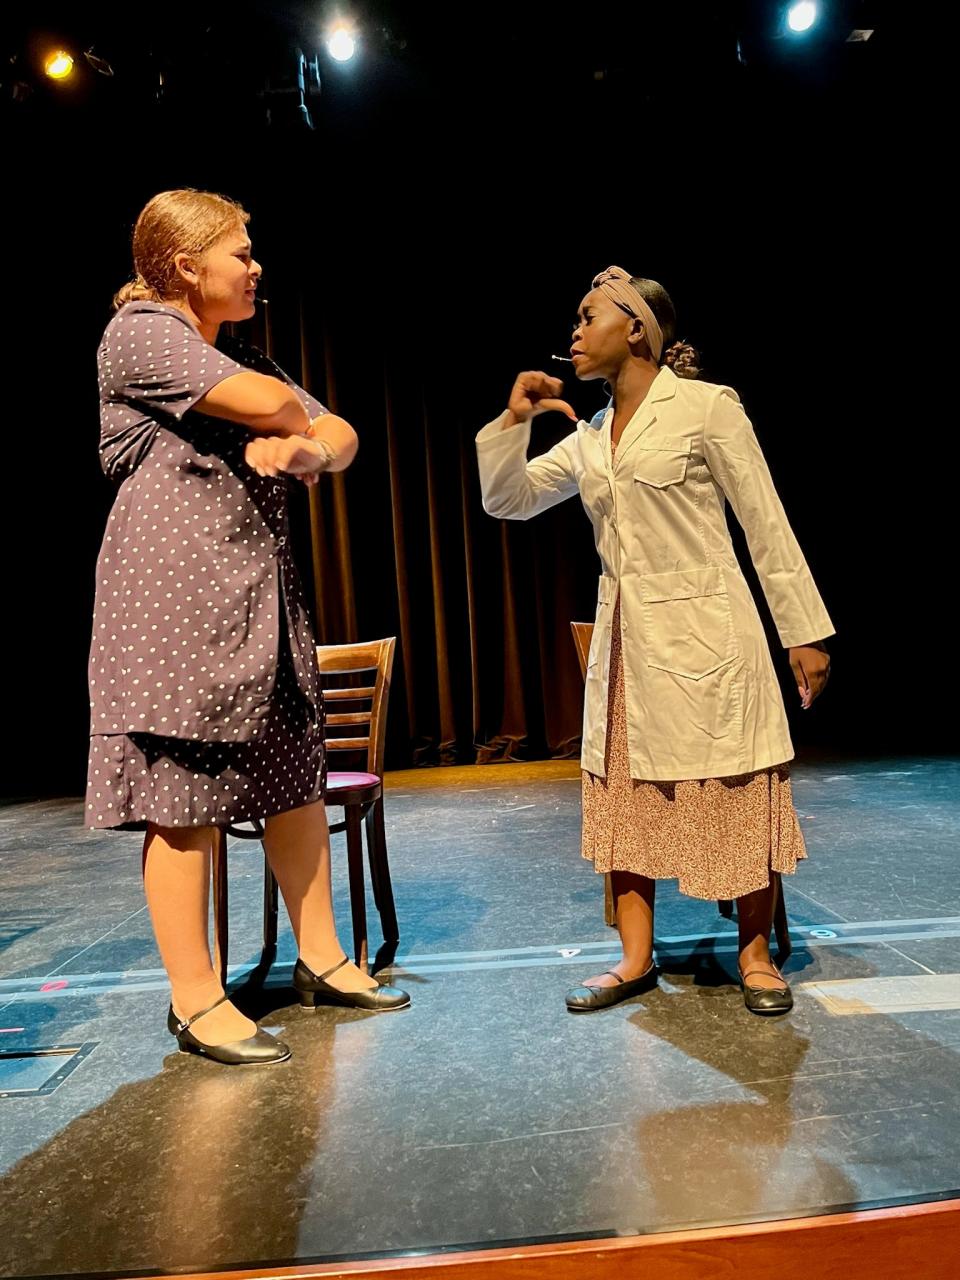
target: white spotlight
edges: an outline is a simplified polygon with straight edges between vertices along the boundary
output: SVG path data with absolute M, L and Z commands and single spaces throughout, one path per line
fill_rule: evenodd
M 809 30 L 817 20 L 817 5 L 810 0 L 802 0 L 802 2 L 793 4 L 788 11 L 787 18 L 787 23 L 790 30 L 796 33 L 802 33 Z
M 336 26 L 326 37 L 327 50 L 334 59 L 341 62 L 349 61 L 356 53 L 357 42 L 353 31 L 345 26 Z

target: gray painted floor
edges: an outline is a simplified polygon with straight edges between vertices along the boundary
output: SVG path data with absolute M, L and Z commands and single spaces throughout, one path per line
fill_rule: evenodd
M 79 801 L 37 802 L 0 808 L 0 1051 L 86 1045 L 86 1055 L 51 1093 L 0 1098 L 0 1275 L 21 1276 L 254 1265 L 594 1233 L 602 1235 L 789 1216 L 948 1194 L 960 1186 L 960 1004 L 940 982 L 937 1008 L 925 1008 L 926 977 L 960 973 L 960 761 L 905 759 L 796 767 L 793 784 L 811 858 L 785 886 L 796 951 L 786 967 L 798 999 L 791 1017 L 767 1022 L 748 1014 L 733 982 L 735 925 L 662 884 L 656 924 L 663 977 L 657 991 L 599 1015 L 570 1016 L 563 1005 L 563 990 L 615 957 L 614 936 L 602 922 L 602 882 L 578 856 L 579 774 L 569 763 L 418 771 L 389 778 L 386 825 L 403 940 L 394 972 L 415 997 L 411 1010 L 380 1017 L 328 1009 L 302 1016 L 287 985 L 295 950 L 287 928 L 266 990 L 249 996 L 267 1028 L 282 1029 L 295 1058 L 269 1070 L 232 1071 L 176 1053 L 165 1029 L 166 991 L 141 895 L 138 836 L 84 831 Z M 262 862 L 259 846 L 236 842 L 230 851 L 231 959 L 237 981 L 258 956 Z M 915 977 L 913 1006 L 838 1017 L 816 994 L 819 981 Z M 341 837 L 334 838 L 343 939 L 350 937 Z M 31 1083 L 22 1062 L 0 1059 L 0 1090 Z M 29 1064 L 39 1082 L 69 1058 Z

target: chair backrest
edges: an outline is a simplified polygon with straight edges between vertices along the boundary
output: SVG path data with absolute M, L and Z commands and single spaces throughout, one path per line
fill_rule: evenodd
M 325 705 L 324 734 L 327 752 L 367 752 L 367 772 L 382 776 L 388 701 L 396 639 L 390 638 L 364 643 L 317 646 L 317 656 Z M 331 737 L 330 730 L 367 726 L 367 733 Z
M 571 622 L 571 628 L 580 666 L 582 678 L 586 679 L 587 664 L 594 626 L 593 622 Z

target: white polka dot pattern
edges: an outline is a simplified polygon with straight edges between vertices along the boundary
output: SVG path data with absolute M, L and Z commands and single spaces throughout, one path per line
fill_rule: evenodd
M 144 734 L 92 736 L 86 803 L 86 825 L 98 828 L 142 829 L 148 821 L 162 827 L 225 825 L 278 814 L 322 798 L 323 730 L 311 717 L 296 682 L 288 655 L 280 663 L 270 714 L 258 739 L 243 743 L 195 742 Z
M 136 735 L 135 751 L 122 747 L 128 764 L 137 762 L 142 734 L 195 743 L 251 743 L 266 735 L 276 712 L 278 655 L 289 655 L 292 684 L 316 726 L 320 701 L 312 632 L 288 541 L 287 480 L 257 476 L 242 459 L 248 428 L 199 414 L 192 406 L 216 383 L 248 367 L 278 377 L 295 387 L 313 417 L 325 411 L 253 346 L 230 338 L 214 349 L 178 309 L 151 303 L 130 303 L 107 326 L 99 352 L 101 408 L 101 461 L 106 473 L 121 482 L 98 559 L 94 627 L 89 668 L 92 736 Z M 91 786 L 96 756 L 102 766 L 106 745 L 95 741 L 91 750 Z M 119 825 L 99 819 L 88 809 L 91 825 Z M 114 741 L 107 752 L 115 762 L 118 746 Z

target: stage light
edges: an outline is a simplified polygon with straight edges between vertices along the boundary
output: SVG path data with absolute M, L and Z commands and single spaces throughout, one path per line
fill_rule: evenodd
M 357 42 L 353 29 L 345 24 L 340 23 L 333 27 L 326 36 L 326 47 L 331 56 L 337 61 L 346 62 L 353 58 L 356 52 Z
M 84 53 L 84 57 L 89 65 L 97 72 L 106 77 L 114 77 L 114 70 L 108 61 L 94 52 L 92 47 Z
M 65 80 L 73 71 L 74 61 L 71 55 L 59 49 L 47 57 L 44 64 L 44 69 L 47 76 L 55 80 Z
M 817 5 L 810 0 L 802 0 L 802 2 L 794 4 L 789 8 L 787 15 L 787 25 L 791 31 L 798 34 L 808 31 L 815 23 L 817 19 Z

